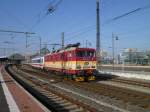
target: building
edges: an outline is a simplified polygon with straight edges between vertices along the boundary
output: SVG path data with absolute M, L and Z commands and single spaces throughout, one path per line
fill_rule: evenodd
M 124 62 L 126 64 L 141 65 L 150 65 L 150 51 L 138 51 L 138 49 L 137 49 L 127 48 L 129 49 L 125 49 L 120 55 L 120 58 L 119 62 L 122 63 Z

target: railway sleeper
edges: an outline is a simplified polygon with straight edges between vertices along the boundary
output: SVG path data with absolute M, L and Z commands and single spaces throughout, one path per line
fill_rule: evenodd
M 72 104 L 72 103 L 67 101 L 67 100 L 62 99 L 62 98 L 57 96 L 52 93 L 49 92 L 45 90 L 41 90 L 43 91 L 41 93 L 49 98 L 46 100 L 51 100 L 52 107 L 54 105 L 56 105 L 57 109 L 62 112 L 63 111 L 69 110 L 69 112 L 71 111 L 76 112 L 82 112 L 83 110 L 83 108 L 79 108 L 76 104 Z
M 63 99 L 59 97 L 49 97 L 49 96 L 47 97 L 55 101 L 61 101 Z
M 150 110 L 150 101 L 148 100 L 146 101 L 137 102 L 137 105 L 144 108 L 148 107 Z
M 82 108 L 77 108 L 79 109 L 70 110 L 70 112 L 84 112 L 84 109 Z M 85 111 L 88 112 L 90 111 Z
M 148 104 L 141 106 L 146 109 L 150 109 L 150 105 Z
M 67 103 L 67 100 L 63 99 L 61 100 L 57 100 L 56 103 L 61 103 L 59 104 Z
M 48 97 L 55 100 L 56 102 L 56 98 L 57 98 L 59 97 L 54 97 L 56 95 L 52 95 L 53 97 Z M 44 94 L 49 95 L 50 93 L 49 92 L 44 90 L 43 93 Z M 111 95 L 112 98 L 117 98 L 115 96 Z M 60 99 L 57 101 L 62 101 Z M 136 95 L 136 97 L 137 97 L 137 96 Z M 137 102 L 137 101 L 136 100 L 136 102 Z M 132 104 L 133 104 L 133 103 L 132 102 Z M 134 103 L 134 105 L 135 105 L 135 104 Z
M 140 101 L 142 102 L 138 101 L 132 101 L 128 102 L 128 104 L 137 106 L 143 108 L 147 109 L 147 107 L 150 107 L 149 101 L 145 102 Z
M 51 101 L 50 105 L 51 104 L 54 108 L 56 108 L 57 111 L 61 112 L 65 111 L 63 112 L 70 112 L 72 110 L 78 109 L 78 106 L 74 104 L 70 103 L 68 104 L 70 105 L 63 105 L 59 103 L 54 102 L 56 101 Z

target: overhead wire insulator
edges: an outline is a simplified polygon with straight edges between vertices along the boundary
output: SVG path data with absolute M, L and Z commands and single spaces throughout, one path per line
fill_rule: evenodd
M 46 15 L 47 13 L 47 15 L 54 12 L 55 11 L 55 7 L 51 5 L 51 6 L 48 7 Z

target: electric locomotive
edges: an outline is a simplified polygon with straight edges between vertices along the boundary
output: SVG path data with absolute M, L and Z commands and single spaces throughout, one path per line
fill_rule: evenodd
M 46 69 L 50 71 L 53 71 L 62 73 L 63 77 L 75 80 L 76 81 L 86 81 L 95 80 L 95 76 L 94 75 L 96 72 L 96 60 L 95 49 L 91 48 L 79 48 L 80 44 L 81 43 L 76 43 L 78 44 L 71 44 L 60 50 L 54 51 L 53 52 L 48 54 L 44 56 L 44 69 Z

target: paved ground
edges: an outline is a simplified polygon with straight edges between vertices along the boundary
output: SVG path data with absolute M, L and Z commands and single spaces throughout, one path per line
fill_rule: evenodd
M 8 74 L 7 73 L 3 67 L 0 67 L 0 81 L 1 79 L 0 88 L 0 112 L 50 112 L 49 110 L 38 101 L 23 88 Z
M 150 74 L 148 74 L 144 73 L 144 72 L 140 74 L 135 72 L 128 72 L 114 71 L 110 70 L 112 71 L 108 70 L 104 71 L 106 70 L 99 70 L 99 73 L 107 75 L 112 75 L 122 77 L 130 78 L 143 80 L 148 81 L 150 81 Z M 150 73 L 150 72 L 149 71 L 149 73 Z
M 4 82 L 0 82 L 0 112 L 9 112 L 9 110 L 7 102 L 5 98 L 4 92 L 1 84 L 2 83 Z
M 138 73 L 142 72 L 149 73 L 150 75 L 150 66 L 133 66 L 118 64 L 120 65 L 114 65 L 114 69 L 116 70 L 120 70 L 126 72 L 124 71 L 130 72 L 128 71 L 135 72 L 140 72 Z M 113 66 L 111 65 L 102 65 L 97 68 L 99 68 L 103 70 L 112 70 L 113 68 Z
M 100 83 L 108 85 L 113 85 L 113 86 L 127 89 L 136 91 L 145 93 L 150 94 L 150 89 L 145 87 L 135 85 L 131 85 L 117 82 L 110 81 L 106 80 L 108 81 L 101 81 L 97 82 Z

